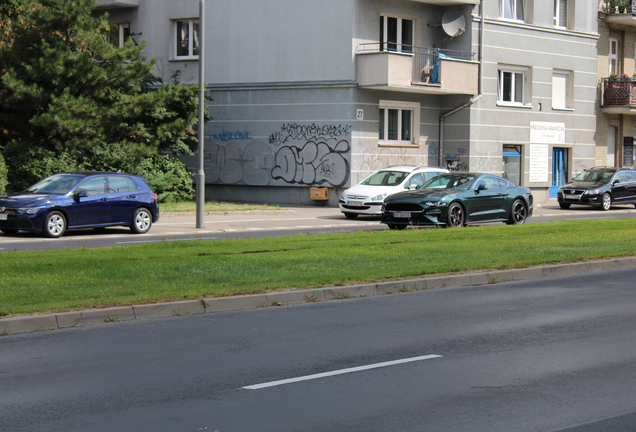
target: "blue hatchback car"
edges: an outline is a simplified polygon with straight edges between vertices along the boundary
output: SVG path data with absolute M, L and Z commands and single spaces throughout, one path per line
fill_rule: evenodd
M 88 228 L 99 228 L 115 226 L 128 226 L 133 233 L 146 233 L 159 218 L 159 209 L 156 195 L 142 177 L 120 173 L 102 172 L 65 172 L 52 175 L 22 191 L 0 197 L 0 231 L 10 234 L 20 231 L 38 232 L 47 237 L 56 238 L 62 236 L 67 229 Z

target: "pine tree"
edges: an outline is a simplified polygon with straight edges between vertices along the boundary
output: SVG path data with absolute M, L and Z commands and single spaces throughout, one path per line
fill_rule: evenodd
M 0 6 L 0 148 L 9 168 L 9 182 L 13 188 L 23 187 L 53 172 L 67 170 L 119 170 L 135 173 L 147 158 L 155 158 L 160 150 L 169 150 L 178 155 L 191 151 L 196 145 L 196 133 L 188 126 L 196 123 L 198 106 L 197 88 L 173 82 L 164 85 L 152 75 L 155 65 L 154 58 L 148 61 L 143 54 L 144 43 L 137 44 L 130 38 L 122 48 L 108 42 L 109 24 L 106 16 L 92 16 L 94 0 L 3 0 Z

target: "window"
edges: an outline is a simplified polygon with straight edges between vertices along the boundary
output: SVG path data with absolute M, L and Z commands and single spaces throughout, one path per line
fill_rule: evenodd
M 525 21 L 525 17 L 526 13 L 525 8 L 525 0 L 500 0 L 500 16 L 501 18 L 519 21 Z
M 108 39 L 109 42 L 114 45 L 122 48 L 130 35 L 130 23 L 121 23 L 119 24 L 110 24 L 110 29 Z
M 498 86 L 498 101 L 506 103 L 522 105 L 524 103 L 525 81 L 525 71 L 510 69 L 511 70 L 499 69 Z
M 609 38 L 609 51 L 608 55 L 609 67 L 609 75 L 618 74 L 618 65 L 619 47 L 619 43 L 618 39 L 613 38 Z
M 554 26 L 566 28 L 567 26 L 567 0 L 554 0 Z
M 552 109 L 565 109 L 572 108 L 571 95 L 571 77 L 569 72 L 565 71 L 554 71 L 552 79 Z
M 387 16 L 380 16 L 380 50 L 382 51 L 413 52 L 413 20 Z
M 410 145 L 415 144 L 415 137 L 419 136 L 419 121 L 415 121 L 419 118 L 419 104 L 415 103 L 394 101 L 380 101 L 379 116 L 379 141 L 387 144 Z
M 522 150 L 521 145 L 503 145 L 503 178 L 508 180 L 517 185 L 521 185 L 521 174 Z
M 199 56 L 199 25 L 198 20 L 179 20 L 175 22 L 175 57 L 187 57 L 194 58 Z
M 108 176 L 108 192 L 130 192 L 138 190 L 138 186 L 131 178 L 120 176 Z
M 89 196 L 103 194 L 105 193 L 106 178 L 101 176 L 97 177 L 90 178 L 85 181 L 79 185 L 77 191 L 87 193 Z

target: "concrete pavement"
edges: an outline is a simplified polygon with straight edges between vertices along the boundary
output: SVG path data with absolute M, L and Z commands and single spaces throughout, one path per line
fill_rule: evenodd
M 484 272 L 374 283 L 348 286 L 272 292 L 263 294 L 128 306 L 48 314 L 38 314 L 0 319 L 0 335 L 23 332 L 51 330 L 90 324 L 157 317 L 176 316 L 260 307 L 388 294 L 445 287 L 489 284 L 493 283 L 572 274 L 591 271 L 615 269 L 627 266 L 636 266 L 636 257 L 601 261 L 534 267 L 530 268 Z M 281 222 L 290 218 L 306 220 L 309 227 L 319 223 L 332 224 L 345 219 L 337 208 L 305 206 L 285 208 L 281 211 L 267 212 L 236 212 L 221 214 L 209 214 L 205 216 L 206 230 L 236 229 L 240 226 L 256 229 L 272 229 L 279 225 L 287 229 Z M 193 215 L 163 215 L 162 221 L 167 229 L 196 230 Z M 569 214 L 576 215 L 576 210 L 561 210 L 555 200 L 535 206 L 534 217 Z M 366 218 L 369 224 L 379 224 L 377 218 Z M 632 212 L 636 210 L 625 207 L 613 211 Z M 235 228 L 219 228 L 227 225 Z

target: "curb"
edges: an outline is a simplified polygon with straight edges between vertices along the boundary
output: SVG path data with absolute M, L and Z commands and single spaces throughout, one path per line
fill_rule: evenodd
M 515 281 L 566 275 L 636 266 L 636 257 L 609 260 L 542 266 L 526 268 L 403 280 L 344 286 L 274 292 L 263 294 L 209 298 L 201 300 L 193 300 L 86 310 L 40 315 L 20 316 L 0 319 L 0 335 L 36 331 L 53 330 L 92 324 L 150 318 L 188 315 L 273 306 L 278 306 L 308 302 L 323 301 L 399 293 L 449 287 L 486 285 L 501 282 Z

